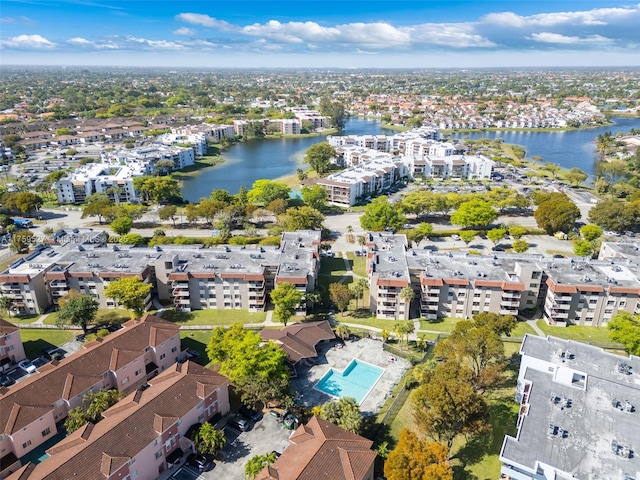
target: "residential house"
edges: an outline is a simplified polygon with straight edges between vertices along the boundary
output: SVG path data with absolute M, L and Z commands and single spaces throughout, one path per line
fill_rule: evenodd
M 20 361 L 26 358 L 24 349 L 20 335 L 20 328 L 1 318 L 0 318 L 0 372 L 7 370 L 11 368 Z

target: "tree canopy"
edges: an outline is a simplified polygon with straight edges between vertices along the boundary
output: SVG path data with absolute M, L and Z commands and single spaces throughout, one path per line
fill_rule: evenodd
M 329 291 L 330 297 L 332 302 L 336 304 L 337 308 L 341 311 L 343 316 L 346 309 L 348 308 L 350 300 L 353 298 L 353 292 L 347 285 L 339 283 L 331 283 L 329 286 Z
M 326 142 L 321 142 L 312 145 L 307 150 L 305 156 L 305 162 L 307 163 L 321 176 L 329 171 L 331 163 L 331 159 L 336 157 L 336 149 Z
M 214 362 L 220 363 L 220 372 L 228 377 L 242 392 L 242 400 L 246 405 L 258 401 L 265 404 L 272 400 L 281 400 L 289 394 L 289 370 L 286 365 L 286 354 L 278 345 L 271 341 L 264 342 L 258 333 L 244 329 L 242 323 L 237 323 L 228 328 L 218 327 L 214 329 L 206 349 L 209 359 Z
M 480 228 L 484 228 L 492 223 L 497 218 L 498 213 L 489 203 L 482 200 L 471 200 L 461 204 L 457 210 L 451 216 L 451 224 L 458 225 L 465 227 Z
M 538 226 L 551 235 L 556 232 L 568 232 L 572 230 L 576 221 L 581 217 L 581 212 L 574 203 L 567 199 L 551 199 L 540 203 L 534 213 L 534 217 Z
M 621 311 L 614 316 L 612 320 L 607 323 L 607 327 L 609 330 L 609 335 L 612 341 L 620 343 L 624 346 L 626 352 L 631 355 L 640 355 L 640 316 L 631 314 L 625 311 Z
M 57 313 L 56 320 L 57 325 L 71 324 L 80 326 L 86 334 L 88 325 L 94 322 L 99 306 L 98 302 L 93 296 L 86 294 L 78 294 L 76 290 L 71 290 L 67 296 L 68 298 L 59 300 L 60 309 Z
M 307 185 L 302 187 L 301 193 L 303 202 L 310 207 L 315 209 L 319 211 L 326 209 L 328 195 L 326 189 L 319 185 Z
M 286 326 L 289 319 L 293 316 L 298 305 L 303 301 L 304 295 L 301 291 L 297 290 L 295 285 L 287 282 L 279 282 L 277 286 L 272 291 L 270 295 L 274 305 L 274 314 L 275 318 Z
M 344 429 L 353 433 L 360 434 L 363 426 L 363 418 L 358 404 L 354 398 L 348 397 L 343 397 L 336 400 L 331 400 L 323 404 L 318 415 L 321 418 L 337 425 Z
M 442 444 L 421 439 L 413 432 L 405 428 L 400 433 L 398 443 L 395 449 L 390 452 L 384 464 L 384 474 L 387 480 L 416 480 L 420 479 L 439 480 L 453 480 L 453 471 L 448 462 L 448 451 Z
M 202 454 L 214 455 L 226 445 L 226 438 L 224 432 L 221 430 L 217 430 L 211 423 L 205 422 L 200 427 L 198 430 L 193 432 L 192 439 L 195 442 L 197 451 Z
M 152 285 L 149 283 L 145 283 L 136 277 L 131 276 L 127 277 L 122 277 L 116 280 L 111 281 L 106 287 L 103 294 L 108 298 L 114 299 L 122 306 L 132 311 L 135 317 L 139 317 L 145 312 L 145 300 L 151 291 Z
M 381 196 L 372 200 L 364 209 L 364 213 L 360 218 L 361 227 L 366 230 L 377 232 L 383 231 L 388 228 L 394 231 L 400 230 L 406 222 L 406 217 L 400 213 L 398 209 L 390 204 L 386 196 Z
M 288 200 L 290 189 L 286 184 L 279 182 L 266 179 L 259 179 L 254 182 L 251 189 L 247 193 L 248 202 L 260 203 L 267 205 L 274 200 L 279 199 Z

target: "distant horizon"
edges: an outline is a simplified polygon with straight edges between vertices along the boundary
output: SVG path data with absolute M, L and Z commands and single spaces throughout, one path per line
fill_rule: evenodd
M 144 0 L 112 0 L 103 3 L 84 0 L 3 0 L 0 24 L 0 66 L 65 66 L 179 68 L 340 68 L 424 69 L 461 68 L 599 68 L 640 66 L 640 4 L 621 0 L 539 0 L 532 2 L 509 0 L 500 3 L 490 0 L 405 0 L 396 2 L 372 0 L 326 0 L 320 3 L 309 0 L 251 0 L 222 3 L 196 0 L 187 3 L 159 0 L 151 4 Z

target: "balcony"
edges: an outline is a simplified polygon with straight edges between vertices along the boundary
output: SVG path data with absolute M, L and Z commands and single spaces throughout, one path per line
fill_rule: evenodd
M 521 297 L 521 293 L 519 292 L 511 292 L 513 293 L 507 292 L 503 292 L 502 297 L 504 299 L 515 299 L 519 300 Z
M 179 289 L 173 289 L 172 291 L 172 295 L 175 297 L 189 297 L 190 295 L 190 293 L 188 289 L 187 290 Z
M 512 308 L 518 308 L 520 304 L 520 301 L 506 301 L 504 300 L 500 302 L 501 307 Z

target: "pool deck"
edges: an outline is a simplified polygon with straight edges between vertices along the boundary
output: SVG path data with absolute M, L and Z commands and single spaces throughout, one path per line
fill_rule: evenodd
M 316 383 L 325 375 L 331 367 L 342 372 L 354 358 L 382 368 L 384 372 L 365 398 L 360 407 L 363 414 L 370 415 L 377 413 L 394 387 L 400 380 L 410 365 L 408 361 L 394 356 L 383 350 L 382 342 L 375 340 L 365 338 L 355 341 L 346 341 L 343 348 L 337 348 L 335 343 L 317 345 L 319 355 L 315 360 L 315 364 L 309 367 L 298 365 L 297 370 L 298 376 L 292 379 L 292 390 L 297 393 L 297 403 L 301 403 L 308 407 L 320 405 L 334 397 L 313 388 Z M 395 357 L 395 361 L 390 360 Z

